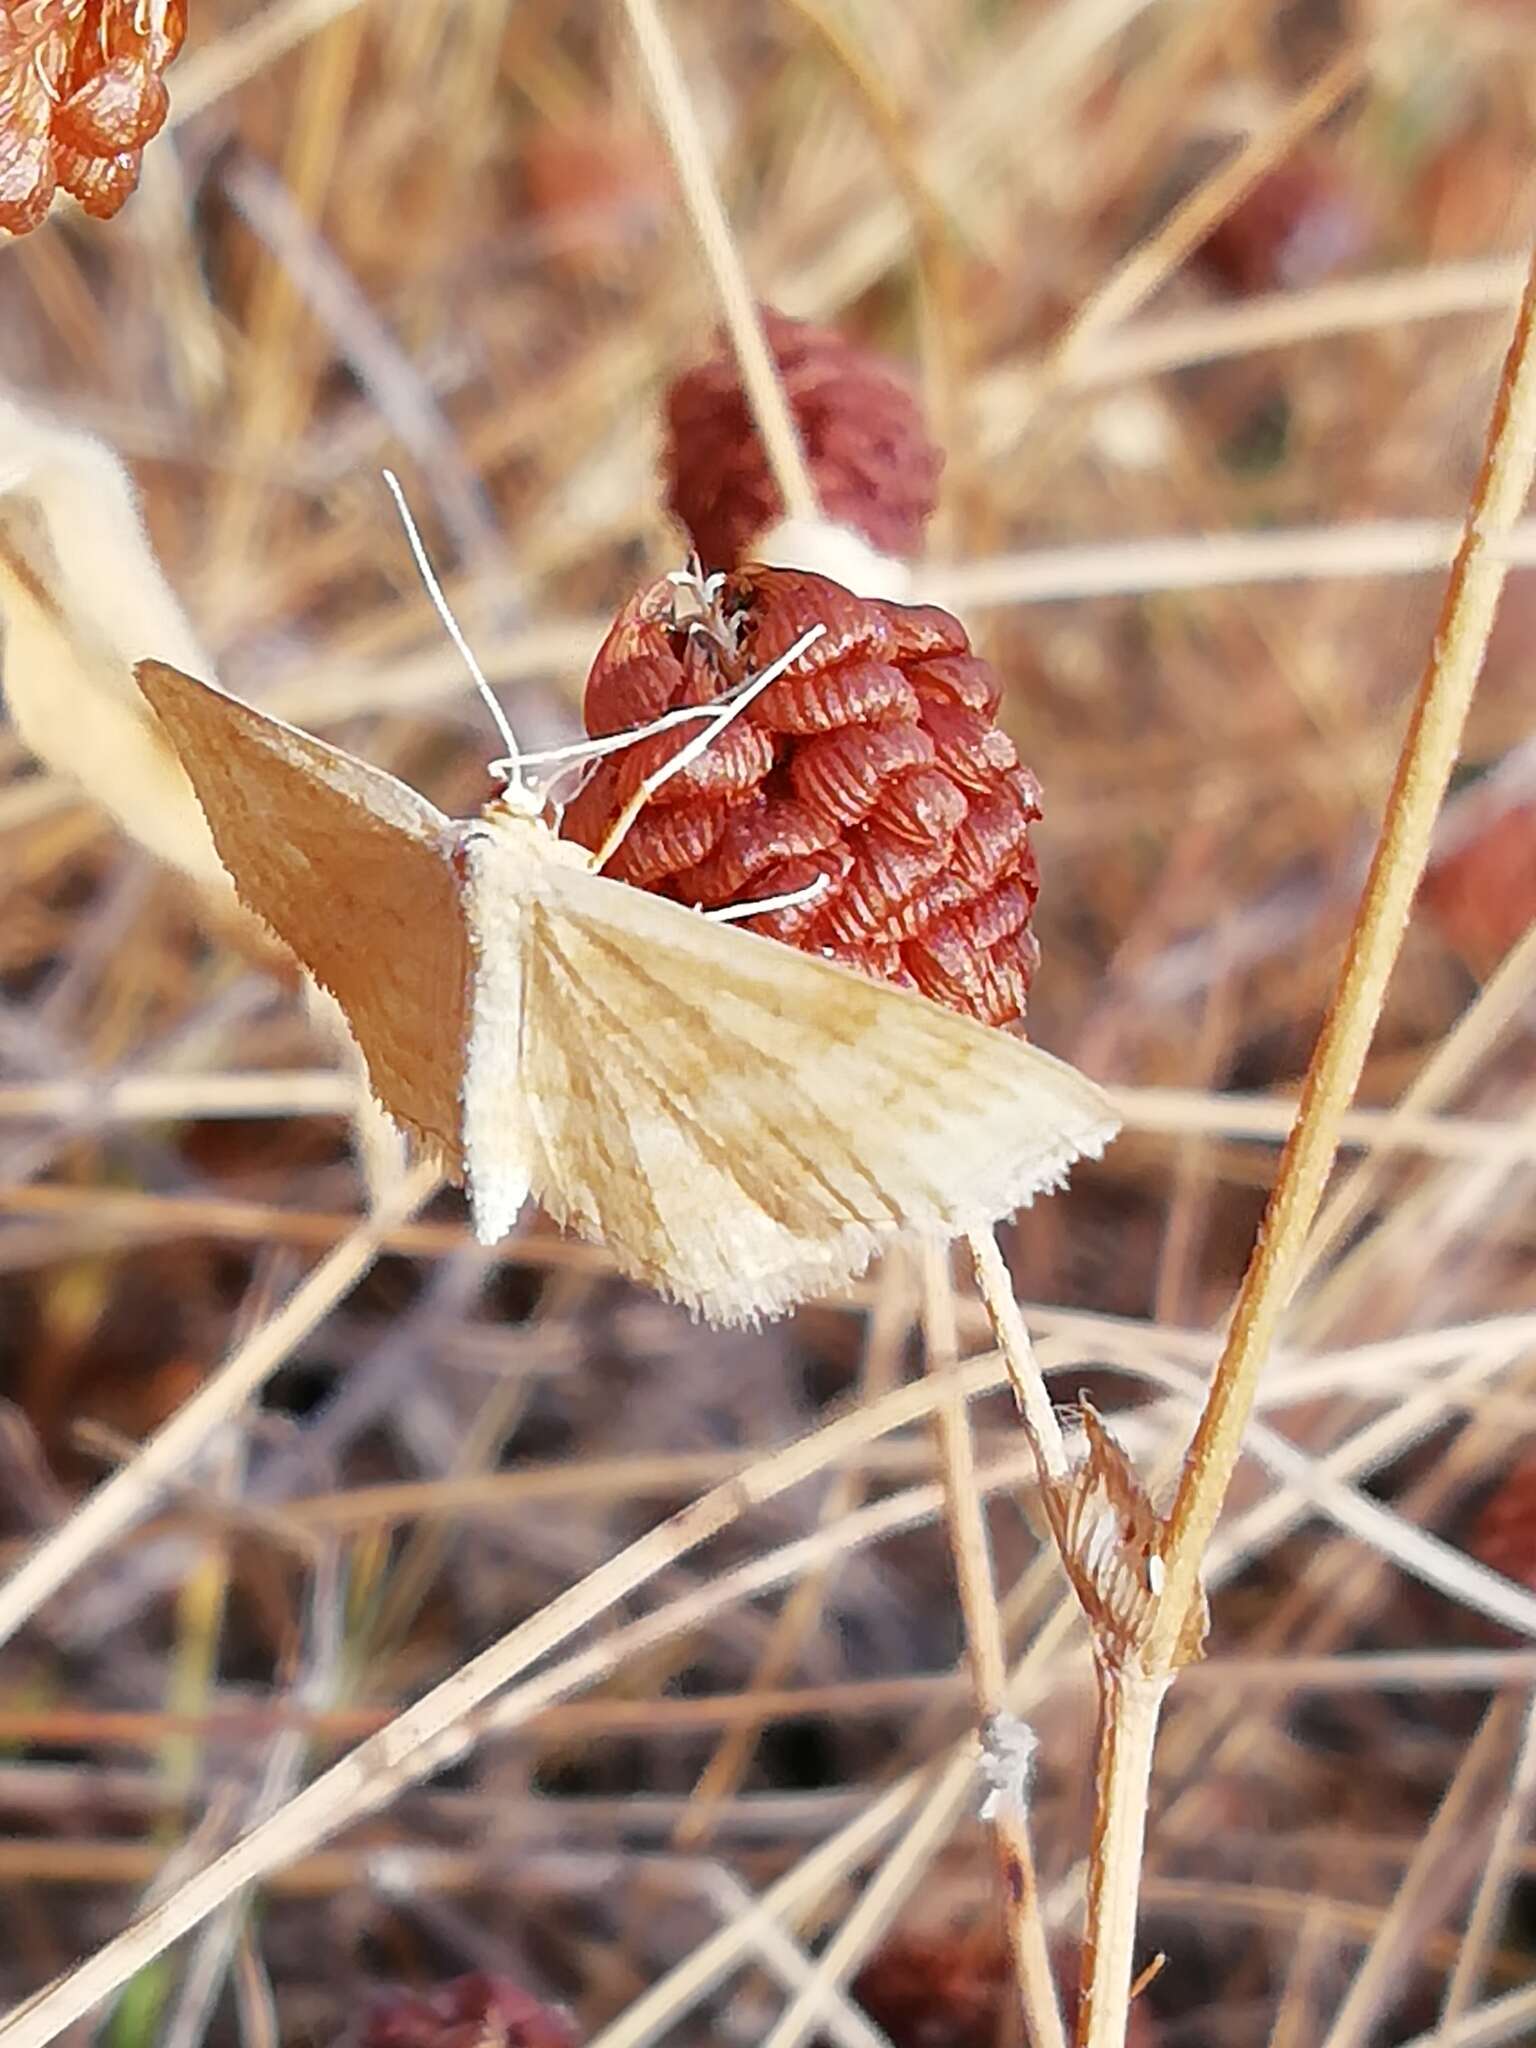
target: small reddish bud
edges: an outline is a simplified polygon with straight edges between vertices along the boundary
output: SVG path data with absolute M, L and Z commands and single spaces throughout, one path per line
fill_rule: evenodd
M 1479 972 L 1492 967 L 1536 919 L 1536 803 L 1506 809 L 1479 832 L 1432 864 L 1421 887 L 1421 900 L 1456 947 Z
M 59 189 L 69 192 L 95 218 L 114 215 L 137 186 L 143 147 L 163 127 L 169 104 L 162 74 L 182 45 L 186 26 L 185 0 L 167 0 L 162 10 L 138 0 L 0 0 L 0 230 L 19 236 L 40 225 Z
M 828 520 L 852 528 L 885 555 L 912 556 L 920 550 L 923 528 L 936 503 L 942 456 L 928 436 L 918 402 L 901 376 L 874 353 L 857 347 L 838 332 L 764 310 L 765 331 L 798 429 L 821 510 Z M 722 350 L 672 383 L 665 404 L 667 437 L 663 460 L 668 504 L 688 531 L 705 568 L 729 569 L 750 558 L 751 544 L 782 518 L 785 508 L 771 474 L 733 356 Z
M 610 112 L 601 118 L 584 117 L 559 123 L 534 123 L 525 137 L 519 157 L 527 208 L 540 227 L 544 255 L 577 284 L 611 284 L 633 271 L 637 252 L 659 236 L 672 204 L 664 157 L 649 131 L 628 126 Z
M 1369 226 L 1363 205 L 1340 166 L 1330 156 L 1316 150 L 1295 156 L 1270 171 L 1199 246 L 1195 259 L 1214 280 L 1237 294 L 1299 289 L 1320 282 L 1358 257 L 1368 245 Z
M 1521 137 L 1492 124 L 1460 128 L 1445 138 L 1420 166 L 1412 194 L 1424 252 L 1437 260 L 1455 260 L 1516 246 L 1529 237 L 1536 208 L 1529 153 Z
M 888 2037 L 894 2048 L 996 2048 L 1015 2016 L 1017 1997 L 1008 1949 L 999 1930 L 988 1926 L 962 1930 L 896 1930 L 856 1976 L 851 1987 L 854 2000 Z M 1070 2034 L 1076 2006 L 1077 1951 L 1065 1946 L 1053 1958 L 1062 1989 L 1062 2002 Z M 1156 2035 L 1155 2021 L 1140 1997 L 1130 2006 L 1126 2034 L 1127 2048 L 1152 2048 Z
M 1477 1560 L 1531 1591 L 1536 1592 L 1536 1456 L 1529 1455 L 1516 1462 L 1483 1507 L 1473 1527 L 1468 1548 Z
M 577 2035 L 569 2016 L 537 2000 L 511 1979 L 482 1972 L 457 1978 L 426 1993 L 399 1991 L 379 1995 L 345 2039 L 347 2048 L 577 2048 Z

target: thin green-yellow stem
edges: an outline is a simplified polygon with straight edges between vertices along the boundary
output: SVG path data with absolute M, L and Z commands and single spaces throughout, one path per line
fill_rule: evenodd
M 1262 1365 L 1301 1271 L 1307 1239 L 1338 1150 L 1342 1121 L 1355 1092 L 1428 855 L 1433 827 L 1452 769 L 1508 564 L 1496 543 L 1521 514 L 1536 464 L 1536 355 L 1530 344 L 1536 316 L 1536 271 L 1533 264 L 1517 317 L 1479 481 L 1403 746 L 1384 820 L 1334 995 L 1317 1044 L 1223 1352 L 1173 1506 L 1164 1553 L 1167 1587 L 1149 1649 L 1152 1668 L 1171 1666 L 1186 1615 L 1195 1596 L 1201 1561 L 1235 1467 Z
M 1199 1596 L 1201 1565 L 1237 1462 L 1265 1357 L 1304 1267 L 1308 1236 L 1317 1215 L 1427 859 L 1434 824 L 1454 763 L 1509 560 L 1499 545 L 1521 514 L 1536 466 L 1536 264 L 1533 258 L 1500 384 L 1483 463 L 1343 962 L 1205 1407 L 1198 1423 L 1160 1547 L 1163 1575 L 1162 1594 L 1138 1653 L 1141 1677 L 1106 1679 L 1100 1779 L 1090 1875 L 1078 2048 L 1123 2048 L 1147 1799 L 1158 1710 Z
M 1099 1778 L 1090 1864 L 1077 2038 L 1080 2048 L 1121 2048 L 1125 2037 L 1133 1973 L 1139 1880 L 1147 1819 L 1147 1789 L 1159 1716 L 1172 1674 L 1153 1677 L 1099 1666 L 1100 1697 Z

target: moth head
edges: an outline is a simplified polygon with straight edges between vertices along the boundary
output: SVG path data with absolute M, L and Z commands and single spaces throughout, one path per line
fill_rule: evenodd
M 524 821 L 543 825 L 548 822 L 546 814 L 551 805 L 551 799 L 547 791 L 525 778 L 521 755 L 509 755 L 487 763 L 487 772 L 503 784 L 489 805 L 500 813 Z

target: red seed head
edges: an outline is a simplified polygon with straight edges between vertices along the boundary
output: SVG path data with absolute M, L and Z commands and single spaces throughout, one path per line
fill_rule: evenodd
M 1316 150 L 1296 155 L 1266 174 L 1198 248 L 1198 259 L 1205 271 L 1230 290 L 1240 294 L 1302 288 L 1320 281 L 1357 258 L 1369 243 L 1370 231 L 1364 205 L 1339 164 L 1331 156 Z
M 878 1950 L 853 1981 L 852 1997 L 898 2048 L 995 2048 L 1012 1975 L 1005 1945 L 989 1928 L 964 1932 L 897 1932 Z
M 512 1979 L 477 1972 L 452 1980 L 425 1993 L 395 1991 L 379 1995 L 347 2037 L 349 2048 L 576 2048 L 577 2036 L 569 2017 L 534 1998 Z
M 824 633 L 694 761 L 657 790 L 606 867 L 616 879 L 710 909 L 798 891 L 825 877 L 821 893 L 804 903 L 746 921 L 749 927 L 909 989 L 993 1025 L 1019 1026 L 1039 951 L 1029 923 L 1039 887 L 1029 828 L 1040 815 L 1038 786 L 995 721 L 1000 686 L 955 619 L 938 609 L 862 598 L 809 571 L 747 567 L 729 577 L 702 624 L 675 623 L 675 588 L 666 580 L 636 595 L 617 619 L 588 677 L 584 716 L 592 735 L 618 733 L 679 706 L 707 703 L 788 651 L 811 626 Z M 600 763 L 564 816 L 565 835 L 596 849 L 644 779 L 679 751 L 698 728 L 686 725 L 652 737 Z
M 1480 972 L 1490 969 L 1536 919 L 1536 804 L 1521 804 L 1503 811 L 1465 841 L 1433 862 L 1421 887 L 1421 899 L 1451 941 Z
M 59 188 L 70 192 L 87 212 L 101 219 L 115 214 L 137 185 L 143 147 L 162 127 L 169 107 L 162 74 L 181 46 L 186 30 L 185 0 L 169 0 L 159 20 L 155 9 L 127 0 L 0 0 L 0 229 L 18 236 L 41 224 Z
M 1468 1548 L 1479 1561 L 1526 1588 L 1536 1592 L 1536 1456 L 1525 1456 L 1513 1466 L 1484 1505 L 1474 1525 Z
M 1008 2021 L 1015 2019 L 1016 1997 L 1012 1964 L 1000 1931 L 989 1925 L 962 1930 L 901 1928 L 892 1934 L 853 1980 L 852 1997 L 889 2038 L 893 2048 L 992 2048 L 1009 2037 Z M 1074 1946 L 1061 1944 L 1052 1959 L 1062 1988 L 1064 2015 L 1072 2032 L 1080 1958 Z M 1152 2048 L 1157 2028 L 1144 2000 L 1138 1998 L 1130 2008 L 1126 2033 L 1127 2048 Z
M 929 439 L 917 400 L 900 376 L 875 354 L 855 346 L 837 331 L 799 322 L 765 308 L 765 330 L 801 439 L 821 509 L 829 520 L 854 528 L 883 553 L 910 557 L 920 549 L 923 528 L 935 505 L 942 455 Z M 734 361 L 723 349 L 673 382 L 666 400 L 667 441 L 663 459 L 668 503 L 690 534 L 705 567 L 730 569 L 749 556 L 750 544 L 778 521 L 785 509 L 770 471 Z

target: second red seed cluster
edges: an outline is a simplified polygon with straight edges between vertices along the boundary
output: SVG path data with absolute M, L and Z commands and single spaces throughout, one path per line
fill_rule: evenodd
M 680 707 L 709 702 L 785 652 L 813 624 L 824 635 L 697 760 L 659 789 L 608 867 L 618 879 L 707 909 L 821 886 L 810 901 L 754 919 L 750 926 L 1000 1027 L 1021 1028 L 1039 948 L 1029 924 L 1039 886 L 1029 827 L 1040 815 L 1038 784 L 995 719 L 1002 687 L 957 620 L 939 609 L 862 597 L 816 573 L 753 564 L 751 546 L 782 510 L 733 368 L 724 355 L 679 379 L 669 398 L 668 500 L 688 525 L 702 562 L 727 572 L 704 629 L 674 625 L 674 587 L 665 580 L 635 596 L 616 620 L 590 673 L 584 707 L 588 732 L 606 736 Z M 941 466 L 914 398 L 890 369 L 832 332 L 769 315 L 767 329 L 824 509 L 881 549 L 916 552 Z M 687 741 L 677 728 L 604 761 L 565 813 L 565 834 L 595 848 L 644 778 Z

